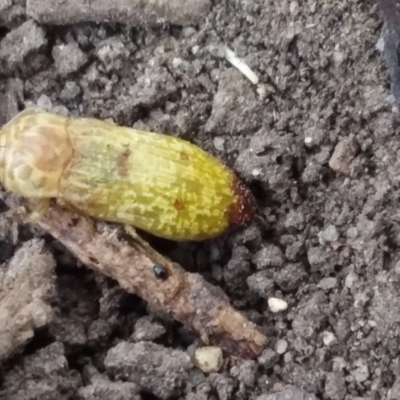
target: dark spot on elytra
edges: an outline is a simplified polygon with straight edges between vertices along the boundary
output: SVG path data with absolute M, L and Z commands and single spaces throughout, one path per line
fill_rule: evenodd
M 174 207 L 179 211 L 183 211 L 185 209 L 185 205 L 183 201 L 180 199 L 176 199 L 174 203 Z
M 184 151 L 181 151 L 180 154 L 180 159 L 184 161 L 188 161 L 190 158 L 188 154 Z

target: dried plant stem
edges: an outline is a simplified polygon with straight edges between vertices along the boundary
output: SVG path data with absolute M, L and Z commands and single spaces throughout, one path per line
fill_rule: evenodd
M 116 280 L 128 292 L 138 295 L 156 309 L 162 310 L 190 328 L 198 334 L 204 343 L 219 346 L 232 355 L 244 358 L 253 358 L 260 354 L 266 343 L 266 337 L 248 320 L 231 306 L 227 297 L 221 289 L 213 286 L 204 280 L 200 275 L 189 273 L 157 253 L 145 253 L 140 245 L 135 247 L 119 237 L 117 229 L 110 228 L 108 224 L 100 224 L 96 227 L 92 220 L 72 213 L 55 204 L 39 221 L 38 225 L 58 240 L 67 248 L 84 264 L 92 269 Z M 10 208 L 20 207 L 24 203 L 20 198 L 3 192 L 0 196 Z M 168 270 L 168 278 L 164 280 L 158 278 L 153 270 L 155 262 Z

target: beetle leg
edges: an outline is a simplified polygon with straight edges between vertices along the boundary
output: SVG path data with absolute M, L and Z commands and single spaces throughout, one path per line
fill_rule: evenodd
M 160 264 L 164 265 L 167 263 L 166 262 L 165 258 L 154 249 L 142 238 L 138 234 L 135 228 L 129 225 L 124 225 L 124 229 L 125 231 L 135 242 L 136 247 L 153 261 Z
M 48 210 L 50 206 L 50 198 L 45 198 L 41 199 L 34 199 L 29 201 L 29 206 L 31 207 L 31 211 L 25 211 L 24 219 L 28 222 L 31 223 L 35 223 L 39 221 L 46 213 Z
M 144 251 L 149 252 L 152 250 L 154 251 L 151 247 L 145 240 L 140 237 L 135 228 L 129 225 L 124 225 L 124 229 L 127 234 L 136 242 L 136 244 L 140 246 L 142 250 L 146 250 Z

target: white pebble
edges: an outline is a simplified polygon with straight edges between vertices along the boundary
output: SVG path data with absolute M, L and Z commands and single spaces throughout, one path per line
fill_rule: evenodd
M 333 333 L 328 331 L 324 331 L 323 334 L 323 342 L 325 346 L 329 346 L 335 343 L 336 342 L 336 338 L 334 334 Z
M 213 346 L 208 346 L 197 349 L 194 354 L 194 363 L 199 369 L 205 373 L 209 373 L 216 372 L 220 369 L 223 363 L 223 354 L 221 348 Z
M 251 174 L 255 177 L 257 177 L 261 175 L 262 173 L 261 169 L 257 168 L 256 168 L 252 170 Z
M 287 341 L 283 339 L 279 339 L 276 345 L 276 352 L 279 354 L 283 354 L 287 351 L 288 345 Z
M 268 305 L 272 313 L 278 313 L 287 310 L 288 306 L 288 303 L 285 301 L 281 299 L 277 298 L 269 298 L 268 301 Z
M 308 136 L 306 138 L 305 136 L 304 142 L 307 146 L 311 145 L 313 141 L 312 137 Z

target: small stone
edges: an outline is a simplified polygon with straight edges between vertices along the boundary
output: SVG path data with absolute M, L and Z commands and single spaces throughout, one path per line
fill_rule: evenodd
M 346 276 L 345 281 L 345 286 L 350 289 L 351 288 L 352 288 L 354 284 L 358 279 L 357 275 L 353 272 L 351 272 Z
M 223 354 L 221 348 L 214 346 L 208 346 L 197 349 L 194 354 L 194 363 L 202 372 L 207 373 L 218 372 L 221 367 L 223 363 Z
M 72 43 L 58 45 L 53 48 L 52 55 L 54 59 L 56 68 L 58 72 L 61 76 L 65 76 L 69 74 L 73 73 L 79 70 L 88 60 L 87 56 L 79 47 L 77 43 L 71 42 Z
M 52 102 L 50 98 L 47 95 L 43 94 L 38 98 L 37 102 L 37 106 L 42 109 L 48 111 L 50 111 L 52 108 Z
M 384 38 L 382 37 L 380 37 L 377 42 L 375 46 L 378 51 L 382 53 L 384 50 L 385 45 Z
M 343 63 L 346 58 L 346 57 L 344 53 L 339 51 L 335 51 L 333 54 L 333 59 L 334 63 L 337 67 L 341 65 Z
M 324 290 L 329 290 L 335 288 L 337 285 L 337 278 L 333 277 L 326 277 L 328 278 L 324 278 L 318 283 L 318 287 Z
M 262 175 L 262 170 L 260 168 L 256 168 L 254 169 L 253 169 L 251 173 L 253 177 L 257 178 L 258 177 Z
M 335 242 L 339 239 L 339 233 L 337 229 L 334 225 L 329 225 L 322 231 L 318 233 L 318 236 L 320 244 L 322 245 L 326 243 L 330 243 Z
M 336 146 L 333 154 L 329 162 L 330 168 L 335 171 L 344 174 L 350 174 L 350 165 L 358 150 L 358 145 L 354 138 L 345 138 L 340 141 Z
M 285 301 L 281 299 L 277 298 L 272 298 L 268 299 L 268 305 L 272 313 L 278 313 L 287 310 L 288 306 L 288 303 Z
M 288 342 L 286 340 L 282 339 L 280 339 L 276 344 L 276 352 L 281 355 L 285 353 L 287 350 L 288 346 Z
M 215 137 L 213 141 L 214 142 L 214 146 L 218 151 L 222 151 L 224 150 L 225 138 L 223 137 Z
M 337 340 L 335 336 L 332 332 L 328 331 L 324 331 L 323 334 L 323 342 L 325 346 L 330 346 L 335 343 L 336 343 Z
M 266 369 L 271 368 L 277 363 L 279 359 L 278 355 L 274 350 L 267 348 L 262 353 L 259 357 L 258 360 L 259 364 L 266 368 Z
M 183 61 L 181 58 L 176 57 L 172 60 L 172 64 L 174 68 L 178 68 L 182 65 Z
M 347 238 L 352 239 L 353 239 L 357 238 L 358 234 L 358 231 L 356 227 L 350 227 L 346 232 L 346 234 Z
M 310 145 L 314 142 L 313 141 L 312 137 L 308 136 L 306 137 L 305 137 L 304 141 L 305 145 L 310 146 L 312 146 Z

